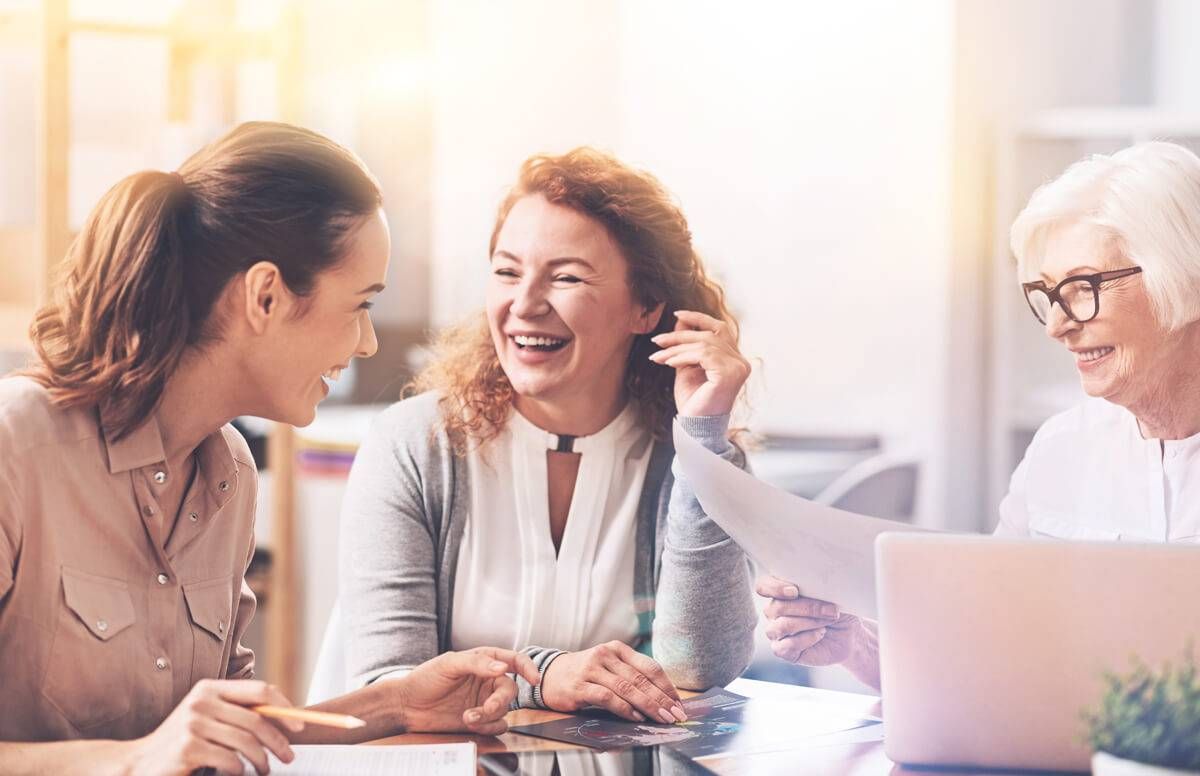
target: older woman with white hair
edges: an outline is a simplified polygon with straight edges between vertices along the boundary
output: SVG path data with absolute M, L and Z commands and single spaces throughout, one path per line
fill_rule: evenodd
M 995 535 L 1200 543 L 1200 158 L 1184 147 L 1167 142 L 1149 142 L 1077 162 L 1060 177 L 1038 189 L 1013 225 L 1010 236 L 1024 295 L 1035 318 L 1072 357 L 1088 399 L 1044 422 L 1012 476 Z M 772 599 L 764 611 L 774 653 L 787 661 L 809 666 L 842 664 L 866 684 L 879 687 L 876 624 L 840 612 L 835 604 L 802 597 L 796 585 L 767 576 L 758 580 L 758 592 Z

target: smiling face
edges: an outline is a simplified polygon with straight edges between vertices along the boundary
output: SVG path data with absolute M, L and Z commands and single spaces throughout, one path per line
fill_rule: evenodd
M 370 298 L 383 289 L 390 252 L 390 239 L 386 221 L 381 211 L 366 219 L 350 236 L 346 254 L 334 268 L 319 274 L 311 294 L 301 300 L 285 291 L 281 295 L 279 313 L 248 361 L 247 369 L 256 384 L 264 410 L 257 414 L 299 426 L 313 422 L 317 405 L 329 392 L 328 381 L 335 380 L 354 357 L 369 358 L 377 351 L 377 341 L 369 314 Z
M 647 310 L 635 301 L 629 286 L 627 262 L 619 247 L 600 223 L 570 208 L 551 203 L 538 194 L 519 199 L 510 210 L 496 238 L 487 293 L 486 311 L 490 332 L 501 366 L 517 394 L 517 408 L 528 417 L 530 404 L 611 407 L 621 402 L 626 362 L 634 336 L 652 331 L 662 307 Z
M 1126 407 L 1137 405 L 1171 379 L 1173 361 L 1179 357 L 1178 338 L 1156 320 L 1141 274 L 1105 282 L 1100 288 L 1098 316 L 1081 324 L 1068 318 L 1057 304 L 1053 305 L 1046 323 L 1046 333 L 1071 351 L 1085 392 Z M 1054 228 L 1047 236 L 1039 278 L 1051 288 L 1066 277 L 1090 274 L 1133 266 L 1119 251 L 1119 244 L 1103 231 L 1089 224 L 1076 222 Z

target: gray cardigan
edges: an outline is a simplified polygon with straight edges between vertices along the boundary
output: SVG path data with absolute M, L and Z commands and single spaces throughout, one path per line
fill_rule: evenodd
M 470 504 L 469 468 L 455 453 L 444 427 L 437 394 L 430 392 L 396 403 L 380 414 L 358 452 L 350 474 L 341 518 L 339 599 L 343 609 L 348 687 L 362 686 L 393 670 L 411 668 L 449 649 L 455 572 Z M 639 641 L 632 645 L 656 659 L 682 689 L 705 689 L 730 682 L 746 668 L 753 653 L 754 609 L 749 561 L 740 548 L 703 511 L 687 483 L 671 465 L 675 454 L 669 442 L 656 442 L 638 508 L 634 588 L 641 624 Z M 689 434 L 722 457 L 744 467 L 744 454 L 727 440 L 728 416 L 678 418 Z M 549 644 L 524 648 L 542 670 L 561 652 Z M 517 707 L 535 707 L 529 684 L 520 679 Z

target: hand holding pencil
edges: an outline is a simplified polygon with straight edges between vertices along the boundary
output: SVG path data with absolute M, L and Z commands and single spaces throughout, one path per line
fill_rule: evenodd
M 294 756 L 286 736 L 264 713 L 256 713 L 257 706 L 270 708 L 279 725 L 293 732 L 301 731 L 306 723 L 292 714 L 291 703 L 273 686 L 257 680 L 203 680 L 196 684 L 160 726 L 146 737 L 129 742 L 128 772 L 134 774 L 188 774 L 197 769 L 212 768 L 231 773 L 241 773 L 243 768 L 239 754 L 252 764 L 260 775 L 268 772 L 268 750 L 284 763 L 292 762 Z M 283 709 L 285 714 L 276 714 L 275 709 Z

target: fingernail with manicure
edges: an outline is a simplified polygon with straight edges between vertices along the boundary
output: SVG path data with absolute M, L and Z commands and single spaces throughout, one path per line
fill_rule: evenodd
M 679 722 L 683 722 L 687 721 L 687 716 L 684 710 L 681 705 L 675 704 L 671 710 L 675 717 Z
M 674 724 L 676 721 L 672 714 L 664 708 L 660 708 L 658 713 L 663 722 L 667 724 Z
M 799 596 L 799 589 L 795 586 L 786 586 L 784 589 L 784 594 L 791 598 L 795 598 Z
M 489 667 L 493 671 L 501 671 L 506 669 L 507 667 L 504 663 L 498 661 L 491 663 Z

